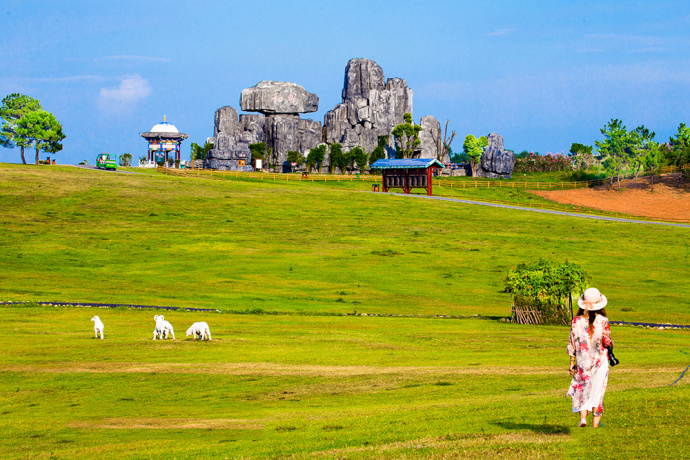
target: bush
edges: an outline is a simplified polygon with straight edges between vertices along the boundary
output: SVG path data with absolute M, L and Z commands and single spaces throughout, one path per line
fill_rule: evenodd
M 570 158 L 561 154 L 548 154 L 544 156 L 532 153 L 531 153 L 522 158 L 516 158 L 514 169 L 514 173 L 539 172 L 546 172 L 567 171 L 572 170 L 572 162 Z
M 559 265 L 543 259 L 529 264 L 522 263 L 510 269 L 504 281 L 504 292 L 512 294 L 513 306 L 513 321 L 522 323 L 541 324 L 568 324 L 573 317 L 572 308 L 572 292 L 581 293 L 587 286 L 590 278 L 581 266 L 567 261 Z M 528 311 L 527 318 L 519 316 Z

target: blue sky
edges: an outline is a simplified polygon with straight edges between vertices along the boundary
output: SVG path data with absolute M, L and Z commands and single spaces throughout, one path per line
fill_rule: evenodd
M 228 104 L 239 110 L 240 91 L 262 80 L 292 81 L 319 95 L 319 112 L 302 116 L 322 121 L 326 112 L 340 102 L 345 66 L 349 58 L 366 57 L 382 66 L 386 78 L 403 77 L 414 92 L 414 119 L 431 114 L 458 133 L 452 147 L 460 151 L 465 134 L 501 133 L 506 147 L 516 151 L 567 152 L 573 142 L 593 144 L 608 119 L 620 118 L 629 129 L 643 124 L 657 133 L 657 140 L 667 141 L 681 122 L 690 124 L 690 1 L 435 1 L 229 1 L 30 1 L 4 0 L 0 5 L 0 98 L 17 91 L 38 99 L 62 124 L 67 136 L 58 163 L 76 163 L 87 158 L 92 164 L 98 152 L 130 153 L 136 158 L 146 154 L 146 142 L 139 136 L 164 118 L 191 136 L 183 145 L 184 158 L 188 158 L 190 142 L 202 143 L 213 134 L 214 111 Z M 0 162 L 20 162 L 19 149 L 0 149 Z

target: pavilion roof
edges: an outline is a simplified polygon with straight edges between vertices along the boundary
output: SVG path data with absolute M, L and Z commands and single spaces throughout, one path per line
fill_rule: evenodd
M 423 168 L 425 169 L 433 166 L 443 168 L 444 166 L 441 162 L 436 159 L 430 158 L 416 158 L 412 159 L 382 159 L 378 160 L 370 166 L 370 169 L 418 169 Z
M 184 133 L 162 132 L 147 132 L 143 133 L 140 133 L 141 137 L 142 137 L 148 140 L 182 140 L 186 139 L 190 136 Z

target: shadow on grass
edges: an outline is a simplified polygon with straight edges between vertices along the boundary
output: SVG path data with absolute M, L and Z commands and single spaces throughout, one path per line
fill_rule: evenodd
M 556 434 L 570 434 L 572 428 L 560 425 L 544 424 L 518 423 L 507 421 L 499 421 L 490 423 L 504 429 L 513 430 L 527 430 L 535 433 L 551 435 Z

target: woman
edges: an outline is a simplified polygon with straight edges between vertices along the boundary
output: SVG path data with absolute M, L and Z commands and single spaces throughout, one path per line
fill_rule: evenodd
M 572 397 L 573 412 L 580 412 L 580 418 L 579 427 L 586 427 L 589 412 L 593 413 L 592 427 L 598 427 L 603 411 L 603 400 L 608 380 L 609 365 L 606 347 L 612 346 L 609 323 L 604 307 L 607 303 L 607 299 L 595 288 L 588 288 L 578 300 L 579 309 L 577 315 L 572 322 L 569 343 L 567 349 L 570 356 L 570 375 L 573 377 L 567 395 Z

